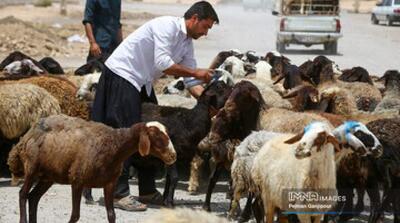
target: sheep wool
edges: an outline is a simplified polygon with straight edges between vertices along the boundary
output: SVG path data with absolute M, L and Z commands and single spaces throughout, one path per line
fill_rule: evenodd
M 14 84 L 4 84 L 0 85 L 0 121 L 1 125 L 0 126 L 1 134 L 8 139 L 14 139 L 20 136 L 42 117 L 46 117 L 50 115 L 61 113 L 61 109 L 57 100 L 57 99 L 44 89 L 35 85 L 29 84 L 20 84 L 16 83 Z

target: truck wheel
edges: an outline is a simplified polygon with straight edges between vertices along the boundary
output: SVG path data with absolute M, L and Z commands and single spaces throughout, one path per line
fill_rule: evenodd
M 376 25 L 377 23 L 378 25 L 379 21 L 376 17 L 375 14 L 372 14 L 371 17 L 371 23 Z
M 392 26 L 393 25 L 393 21 L 391 20 L 389 16 L 387 16 L 387 20 L 388 24 L 387 22 L 388 26 Z
M 333 42 L 327 43 L 324 44 L 324 48 L 328 54 L 333 54 L 333 55 L 337 54 L 337 51 L 338 45 L 337 41 Z
M 277 41 L 276 43 L 276 47 L 277 51 L 281 53 L 285 52 L 285 44 Z

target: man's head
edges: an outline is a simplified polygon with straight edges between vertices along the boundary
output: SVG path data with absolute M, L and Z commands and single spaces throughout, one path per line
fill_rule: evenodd
M 187 32 L 188 36 L 194 39 L 197 39 L 204 35 L 207 35 L 209 29 L 211 29 L 214 23 L 219 23 L 219 18 L 215 11 L 209 2 L 203 1 L 199 1 L 192 5 L 186 12 L 184 16 L 186 22 Z

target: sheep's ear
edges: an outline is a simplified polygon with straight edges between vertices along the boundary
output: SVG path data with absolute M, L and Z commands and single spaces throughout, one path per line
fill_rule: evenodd
M 145 126 L 146 130 L 142 130 L 140 134 L 139 141 L 139 153 L 141 156 L 145 156 L 149 155 L 150 151 L 150 141 L 147 129 Z
M 292 144 L 300 140 L 303 136 L 305 132 L 304 133 L 304 129 L 302 132 L 289 139 L 284 142 L 284 143 L 288 144 Z
M 327 142 L 332 144 L 334 146 L 335 152 L 339 152 L 341 149 L 341 147 L 338 141 L 334 136 L 330 135 L 328 135 L 327 138 Z

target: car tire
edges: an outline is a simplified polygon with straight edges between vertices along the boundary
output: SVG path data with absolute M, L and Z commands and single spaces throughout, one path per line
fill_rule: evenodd
M 281 53 L 285 52 L 285 44 L 278 41 L 276 43 L 276 50 Z
M 334 55 L 338 54 L 337 53 L 338 45 L 337 41 L 333 41 L 335 42 L 325 43 L 324 45 L 324 49 L 326 52 L 326 53 Z
M 389 16 L 387 16 L 387 22 L 388 26 L 392 26 L 393 25 L 393 21 L 391 20 Z
M 376 25 L 377 23 L 378 25 L 379 21 L 376 17 L 375 14 L 372 14 L 371 17 L 371 23 Z

